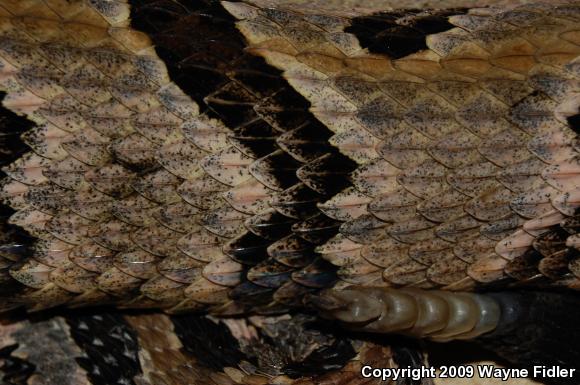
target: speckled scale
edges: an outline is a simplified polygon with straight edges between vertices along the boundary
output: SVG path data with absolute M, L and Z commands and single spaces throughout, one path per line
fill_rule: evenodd
M 406 109 L 390 97 L 382 96 L 372 100 L 358 108 L 356 115 L 357 120 L 373 135 L 380 138 L 387 138 L 399 131 L 409 127 L 405 120 Z
M 142 135 L 135 133 L 130 133 L 130 134 L 121 138 L 113 140 L 109 145 L 109 149 L 113 156 L 120 161 L 121 164 L 126 165 L 134 169 L 150 169 L 156 165 L 155 156 L 155 151 L 160 147 L 145 139 Z
M 110 212 L 115 201 L 109 196 L 95 189 L 88 188 L 78 192 L 78 193 L 71 198 L 69 209 L 73 212 L 85 218 L 96 221 L 108 219 L 111 215 Z
M 202 228 L 199 228 L 184 236 L 179 239 L 176 244 L 178 249 L 190 257 L 202 262 L 209 262 L 213 260 L 218 256 L 222 254 L 220 246 L 224 243 L 224 240 L 218 236 Z
M 473 199 L 466 204 L 466 211 L 478 219 L 488 221 L 497 220 L 509 215 L 511 211 L 509 205 L 511 201 L 516 196 L 512 192 L 504 188 L 497 188 L 488 191 Z
M 74 263 L 88 271 L 96 273 L 103 273 L 113 266 L 114 254 L 116 253 L 110 249 L 89 241 L 71 249 L 68 258 Z
M 357 189 L 370 196 L 374 197 L 387 194 L 393 192 L 399 188 L 397 177 L 402 171 L 383 159 L 378 159 L 364 166 L 360 167 L 355 171 L 351 175 L 352 182 Z
M 232 207 L 234 209 L 244 213 L 257 215 L 269 209 L 268 200 L 274 194 L 274 190 L 269 188 L 254 178 L 227 191 L 222 194 L 225 201 L 227 201 Z
M 115 198 L 121 198 L 130 194 L 134 191 L 131 187 L 130 183 L 136 178 L 135 174 L 121 165 L 117 164 L 110 164 L 102 167 L 88 170 L 84 175 L 84 179 L 96 189 Z
M 432 160 L 428 160 L 415 167 L 407 170 L 406 170 L 401 174 L 397 178 L 400 185 L 415 195 L 425 199 L 434 196 L 443 192 L 446 186 L 446 182 L 445 179 L 448 172 L 446 168 L 441 164 Z
M 376 217 L 370 214 L 363 214 L 355 219 L 344 223 L 340 227 L 341 234 L 358 243 L 367 244 L 371 243 L 381 238 L 384 234 L 388 224 L 380 220 Z
M 429 138 L 418 131 L 414 130 L 404 130 L 384 140 L 377 146 L 377 150 L 380 156 L 391 163 L 396 167 L 401 169 L 419 164 L 428 158 L 427 150 L 429 142 Z
M 510 112 L 509 119 L 526 132 L 531 134 L 535 134 L 555 123 L 555 119 L 553 116 L 553 112 L 558 104 L 542 92 L 536 91 L 517 103 Z
M 182 283 L 189 284 L 201 277 L 201 269 L 205 264 L 196 260 L 184 254 L 182 254 L 173 256 L 164 258 L 157 266 L 157 268 L 160 274 L 169 279 Z
M 82 130 L 74 135 L 73 138 L 69 139 L 62 144 L 63 148 L 72 156 L 82 162 L 91 166 L 96 166 L 104 164 L 108 161 L 110 155 L 107 150 L 107 138 L 104 138 L 94 130 Z
M 70 195 L 70 191 L 64 189 L 52 184 L 43 184 L 29 189 L 25 196 L 25 200 L 32 206 L 39 210 L 48 214 L 54 214 L 62 209 L 66 205 Z
M 222 194 L 228 190 L 229 186 L 218 181 L 208 175 L 205 175 L 189 181 L 188 179 L 178 186 L 176 191 L 183 200 L 196 207 L 206 210 L 219 207 L 222 203 Z
M 152 211 L 152 217 L 154 218 L 162 224 L 172 230 L 182 233 L 187 233 L 194 227 L 196 223 L 201 210 L 185 202 L 182 201 L 177 203 L 161 206 Z
M 33 153 L 28 153 L 8 166 L 3 168 L 3 172 L 5 173 L 13 179 L 25 184 L 32 185 L 39 185 L 46 181 L 46 177 L 42 173 L 43 169 L 49 165 L 50 161 Z
M 417 210 L 428 219 L 437 222 L 448 222 L 460 216 L 464 213 L 464 206 L 469 200 L 468 196 L 453 189 L 449 189 L 442 192 L 438 195 L 424 201 L 417 206 Z
M 52 159 L 62 159 L 67 155 L 63 148 L 60 146 L 62 141 L 68 137 L 68 133 L 50 124 L 44 124 L 23 134 L 21 139 L 38 154 L 44 157 Z
M 60 288 L 73 293 L 81 294 L 88 291 L 96 289 L 97 286 L 95 280 L 97 274 L 88 271 L 77 265 L 70 263 L 69 265 L 57 268 L 51 272 L 51 282 L 58 286 Z
M 95 224 L 88 233 L 91 240 L 105 248 L 117 251 L 121 251 L 131 249 L 134 245 L 131 240 L 130 235 L 136 228 L 124 222 L 117 220 L 111 220 L 111 221 Z
M 134 181 L 130 186 L 146 198 L 159 203 L 170 203 L 179 201 L 180 199 L 176 191 L 177 186 L 181 183 L 181 179 L 165 170 L 161 169 L 152 172 Z
M 209 231 L 217 235 L 225 237 L 232 237 L 240 233 L 243 228 L 244 221 L 249 217 L 249 215 L 231 209 L 226 206 L 224 207 L 206 212 L 200 219 L 199 223 Z
M 371 263 L 381 267 L 386 268 L 401 260 L 409 258 L 409 253 L 410 245 L 398 241 L 391 237 L 384 237 L 384 238 L 370 245 L 364 247 L 361 253 L 362 257 Z
M 176 247 L 175 245 L 176 241 L 182 234 L 163 226 L 151 226 L 146 228 L 140 229 L 131 233 L 131 239 L 135 245 L 152 254 L 158 256 L 166 256 L 172 254 Z
M 214 154 L 206 157 L 202 160 L 201 165 L 207 174 L 208 174 L 220 182 L 232 186 L 234 186 L 250 178 L 250 172 L 248 168 L 253 162 L 253 159 L 248 157 L 232 146 Z
M 151 201 L 137 193 L 133 193 L 126 197 L 121 201 L 114 201 L 111 208 L 111 214 L 119 220 L 135 226 L 143 227 L 151 224 L 154 220 L 152 210 L 160 206 L 156 203 Z
M 416 205 L 421 202 L 421 199 L 408 191 L 403 189 L 398 189 L 397 191 L 376 197 L 367 206 L 368 211 L 385 222 L 394 222 L 398 220 L 402 220 L 413 217 L 416 212 Z
M 68 243 L 77 244 L 81 243 L 88 235 L 90 227 L 94 222 L 79 215 L 72 213 L 60 213 L 48 221 L 45 226 L 46 231 L 47 231 L 56 237 Z
M 67 157 L 59 161 L 54 162 L 44 169 L 42 172 L 45 177 L 53 183 L 63 188 L 74 190 L 78 189 L 82 184 L 84 179 L 86 179 L 86 175 L 91 172 L 90 167 L 73 157 L 67 155 Z
M 158 261 L 155 256 L 148 252 L 140 250 L 118 253 L 114 258 L 113 265 L 121 271 L 134 277 L 142 279 L 148 279 L 153 277 L 157 274 L 156 265 Z
M 207 154 L 188 141 L 184 139 L 171 141 L 160 148 L 157 161 L 166 169 L 177 176 L 184 179 L 190 180 L 202 174 L 201 168 L 199 166 L 199 160 Z
M 480 234 L 480 227 L 485 222 L 478 220 L 469 214 L 465 214 L 444 222 L 437 225 L 434 233 L 440 238 L 452 242 L 458 242 L 464 239 L 469 239 Z

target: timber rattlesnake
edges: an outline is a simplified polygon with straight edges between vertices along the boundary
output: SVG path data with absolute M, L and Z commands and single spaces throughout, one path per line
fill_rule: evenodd
M 580 302 L 575 292 L 580 283 L 578 216 L 580 185 L 577 132 L 580 127 L 579 106 L 580 3 L 572 1 L 533 3 L 502 1 L 485 9 L 452 1 L 442 9 L 395 8 L 355 8 L 351 3 L 185 0 L 0 0 L 0 86 L 3 96 L 0 126 L 3 173 L 0 288 L 3 307 L 21 322 L 6 322 L 1 353 L 5 383 L 196 384 L 374 383 L 360 377 L 360 364 L 419 367 L 425 361 L 417 344 L 410 339 L 379 335 L 394 332 L 437 340 L 474 339 L 521 366 L 537 363 L 576 365 L 580 352 L 573 346 L 579 339 Z M 24 316 L 20 310 L 41 311 L 60 306 L 65 309 Z M 87 306 L 106 306 L 92 310 L 67 310 Z

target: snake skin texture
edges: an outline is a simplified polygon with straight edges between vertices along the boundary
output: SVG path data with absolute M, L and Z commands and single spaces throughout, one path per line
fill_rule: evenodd
M 570 350 L 566 363 L 578 363 L 580 351 L 572 347 L 580 338 L 574 324 L 580 317 L 580 234 L 580 174 L 577 133 L 580 128 L 580 3 L 572 0 L 537 2 L 515 1 L 373 2 L 161 0 L 0 0 L 0 164 L 2 168 L 0 195 L 0 308 L 9 312 L 1 334 L 0 365 L 4 383 L 49 384 L 380 384 L 359 375 L 362 364 L 393 367 L 428 365 L 424 345 L 405 337 L 359 335 L 318 316 L 328 293 L 350 290 L 426 290 L 494 293 L 503 312 L 496 330 L 478 341 L 518 364 Z M 327 310 L 324 317 L 344 319 Z M 517 326 L 536 320 L 534 328 Z

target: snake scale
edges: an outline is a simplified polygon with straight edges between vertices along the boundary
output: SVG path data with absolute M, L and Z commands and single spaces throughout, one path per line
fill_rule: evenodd
M 0 239 L 0 374 L 5 384 L 243 385 L 383 384 L 360 376 L 362 364 L 388 368 L 429 366 L 429 344 L 460 340 L 492 351 L 517 367 L 545 364 L 579 367 L 580 263 L 580 160 L 577 134 L 580 129 L 580 3 L 573 1 L 385 1 L 45 0 L 0 0 L 0 163 L 2 167 Z M 408 378 L 391 381 L 397 385 L 433 383 Z M 578 383 L 578 379 L 537 379 L 547 383 Z

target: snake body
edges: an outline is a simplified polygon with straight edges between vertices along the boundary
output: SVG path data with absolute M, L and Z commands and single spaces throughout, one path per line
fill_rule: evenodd
M 578 363 L 580 352 L 567 349 L 578 341 L 580 271 L 578 221 L 580 186 L 577 133 L 580 128 L 579 4 L 575 1 L 541 2 L 445 2 L 432 9 L 426 2 L 411 2 L 405 8 L 381 1 L 362 4 L 343 2 L 168 0 L 123 1 L 0 0 L 0 58 L 2 182 L 0 305 L 4 310 L 41 312 L 6 327 L 3 351 L 5 380 L 13 383 L 178 384 L 185 378 L 200 384 L 374 383 L 360 377 L 360 366 L 371 361 L 387 367 L 424 365 L 424 358 L 411 340 L 385 342 L 380 334 L 395 333 L 437 340 L 474 339 L 518 364 Z M 34 334 L 59 360 L 47 361 L 34 354 Z M 107 310 L 64 310 L 50 319 L 42 311 L 107 305 Z M 64 368 L 42 378 L 40 368 L 58 361 Z M 103 360 L 98 348 L 108 344 L 116 347 Z M 113 309 L 134 309 L 128 315 Z

